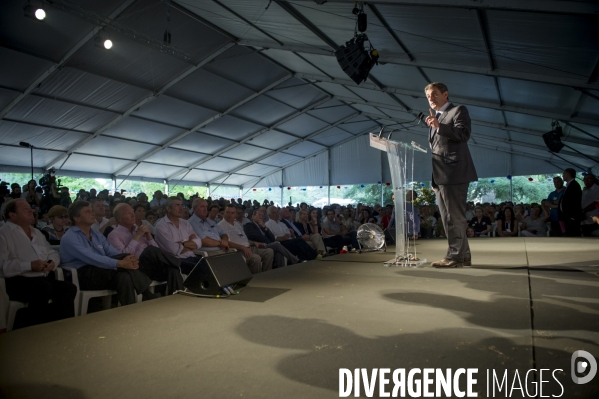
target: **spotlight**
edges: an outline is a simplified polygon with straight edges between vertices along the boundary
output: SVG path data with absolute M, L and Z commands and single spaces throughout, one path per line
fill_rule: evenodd
M 378 61 L 379 55 L 377 50 L 373 49 L 371 45 L 369 51 L 365 48 L 364 43 L 369 38 L 363 33 L 357 35 L 336 51 L 335 55 L 339 64 L 345 73 L 357 84 L 364 82 L 367 78 L 371 69 L 376 63 L 378 66 Z
M 95 38 L 94 40 L 95 46 L 103 48 L 107 50 L 109 50 L 113 47 L 113 43 L 109 38 L 104 35 L 100 34 L 98 34 Z
M 552 131 L 546 133 L 542 136 L 546 146 L 552 152 L 558 153 L 565 145 L 561 142 L 561 138 L 563 135 L 562 128 L 557 121 L 552 121 Z
M 25 16 L 30 18 L 34 18 L 41 21 L 45 19 L 46 15 L 45 11 L 40 7 L 37 7 L 32 5 L 28 2 L 24 7 L 24 14 Z

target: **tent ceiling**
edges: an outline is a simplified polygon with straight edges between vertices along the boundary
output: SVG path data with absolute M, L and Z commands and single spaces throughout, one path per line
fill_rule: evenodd
M 160 0 L 58 0 L 46 4 L 47 18 L 42 22 L 23 17 L 21 2 L 0 3 L 0 163 L 4 169 L 28 167 L 30 151 L 17 145 L 21 140 L 35 145 L 34 162 L 36 168 L 59 167 L 59 173 L 83 173 L 132 178 L 245 185 L 277 172 L 284 169 L 357 138 L 380 125 L 413 120 L 418 111 L 427 113 L 427 103 L 422 89 L 430 80 L 447 83 L 452 101 L 468 106 L 473 122 L 472 146 L 478 168 L 486 175 L 507 166 L 485 165 L 485 151 L 493 150 L 518 157 L 516 169 L 523 170 L 527 163 L 548 161 L 561 167 L 573 164 L 586 168 L 596 167 L 599 153 L 599 10 L 597 2 L 554 0 L 525 2 L 513 0 L 482 2 L 463 0 L 374 0 L 365 6 L 369 24 L 367 33 L 384 61 L 372 70 L 370 80 L 358 86 L 341 71 L 332 52 L 353 36 L 352 2 L 332 0 L 321 6 L 312 1 L 176 0 L 172 3 Z M 562 121 L 567 147 L 558 155 L 546 152 L 541 136 L 555 119 Z M 94 45 L 94 37 L 103 24 L 116 46 L 109 52 Z M 168 10 L 172 47 L 161 44 Z M 426 137 L 427 129 L 422 126 L 409 129 L 416 137 Z M 353 172 L 330 171 L 333 177 Z

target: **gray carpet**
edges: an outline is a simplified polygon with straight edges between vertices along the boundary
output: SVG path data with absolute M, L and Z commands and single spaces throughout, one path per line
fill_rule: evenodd
M 575 385 L 570 378 L 570 357 L 574 351 L 582 349 L 599 356 L 599 278 L 593 274 L 599 264 L 596 240 L 540 239 L 491 239 L 472 242 L 474 267 L 450 270 L 387 268 L 381 262 L 393 257 L 392 249 L 386 253 L 344 254 L 257 275 L 241 295 L 228 299 L 195 298 L 178 295 L 0 335 L 0 385 L 3 398 L 338 398 L 338 368 L 479 368 L 479 397 L 485 397 L 485 369 L 525 373 L 530 368 L 564 369 L 558 376 L 568 399 L 599 396 L 599 376 L 586 385 Z M 442 258 L 444 241 L 440 240 L 419 241 L 418 248 L 429 261 Z M 543 395 L 560 393 L 557 384 L 546 383 Z M 554 381 L 549 373 L 542 379 Z

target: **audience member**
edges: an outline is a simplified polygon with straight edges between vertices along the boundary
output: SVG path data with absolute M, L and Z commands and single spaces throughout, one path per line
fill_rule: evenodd
M 136 294 L 142 294 L 145 301 L 157 297 L 148 289 L 151 282 L 150 278 L 139 270 L 139 260 L 135 255 L 122 254 L 111 245 L 102 234 L 91 228 L 95 221 L 94 213 L 89 202 L 79 201 L 72 204 L 68 212 L 73 226 L 68 229 L 61 241 L 60 248 L 64 266 L 77 269 L 80 290 L 98 290 L 109 289 L 117 291 L 117 298 L 122 306 L 136 303 Z
M 150 207 L 154 207 L 165 206 L 167 203 L 167 199 L 160 190 L 158 190 L 154 192 L 153 198 L 150 202 Z
M 566 168 L 563 173 L 563 179 L 566 183 L 566 188 L 559 202 L 558 213 L 562 232 L 565 236 L 576 237 L 580 237 L 581 233 L 580 227 L 580 223 L 582 219 L 582 191 L 580 186 L 576 179 L 576 174 L 575 170 L 571 168 Z
M 317 258 L 321 258 L 327 254 L 326 246 L 322 237 L 317 228 L 318 227 L 314 228 L 310 223 L 308 211 L 304 209 L 300 210 L 298 220 L 294 223 L 295 229 L 298 233 L 300 237 L 304 239 L 307 243 L 312 244 L 311 246 L 316 250 L 318 254 Z
M 248 223 L 251 223 L 251 220 L 247 217 L 243 208 L 239 205 L 237 205 L 236 210 L 236 220 L 243 226 Z
M 218 204 L 212 204 L 211 206 L 210 204 L 208 218 L 213 221 L 217 223 L 219 223 L 222 219 L 219 217 L 220 207 Z
M 470 220 L 469 225 L 473 230 L 476 237 L 482 236 L 487 237 L 491 231 L 492 227 L 492 223 L 488 216 L 483 216 L 483 209 L 480 207 L 476 207 L 474 211 L 475 216 Z
M 501 217 L 498 221 L 498 226 L 497 224 L 498 232 L 498 236 L 503 237 L 510 237 L 517 236 L 518 232 L 518 222 L 515 217 L 513 209 L 510 207 L 506 206 Z
M 253 213 L 252 222 L 248 223 L 243 226 L 244 231 L 249 240 L 266 244 L 266 247 L 272 249 L 274 253 L 273 268 L 277 268 L 285 266 L 285 260 L 286 258 L 289 264 L 294 264 L 300 262 L 300 259 L 294 255 L 278 241 L 276 241 L 275 237 L 265 224 L 263 219 L 262 210 L 259 209 Z
M 546 236 L 547 231 L 546 226 L 547 219 L 550 217 L 546 213 L 543 217 L 541 208 L 539 206 L 535 206 L 531 208 L 530 216 L 526 217 L 523 221 L 521 228 L 521 236 L 530 237 L 541 237 Z
M 91 227 L 94 230 L 98 231 L 103 234 L 106 228 L 115 225 L 116 221 L 106 218 L 106 213 L 105 206 L 102 200 L 98 198 L 94 198 L 89 201 L 90 205 L 91 204 L 95 220 Z
M 20 197 L 24 199 L 29 203 L 32 208 L 38 208 L 41 206 L 42 194 L 37 192 L 36 193 L 37 182 L 34 180 L 30 180 L 27 185 L 24 189 L 24 191 Z
M 225 231 L 215 221 L 208 218 L 208 204 L 206 200 L 200 199 L 195 199 L 192 204 L 193 214 L 190 218 L 189 222 L 197 236 L 201 239 L 202 250 L 209 252 L 212 255 L 225 253 L 229 251 L 229 238 Z
M 584 217 L 581 223 L 581 229 L 584 236 L 592 236 L 599 237 L 599 226 L 593 220 L 593 216 L 599 216 L 599 185 L 596 177 L 591 174 L 586 174 L 583 179 L 584 185 L 585 186 L 582 192 L 581 208 L 584 213 Z
M 49 211 L 47 215 L 49 219 L 50 224 L 46 226 L 42 229 L 42 233 L 45 235 L 47 240 L 52 244 L 56 245 L 60 244 L 61 239 L 64 235 L 69 226 L 69 221 L 68 212 L 67 208 L 59 205 L 54 205 Z
M 178 290 L 183 289 L 183 282 L 180 269 L 181 260 L 159 248 L 153 237 L 149 228 L 143 224 L 136 224 L 137 214 L 129 204 L 121 203 L 114 208 L 114 216 L 117 222 L 117 226 L 109 233 L 107 239 L 110 244 L 121 253 L 127 253 L 136 256 L 139 260 L 139 269 L 154 281 L 167 281 L 168 292 L 173 293 Z M 143 205 L 139 205 L 141 209 L 145 209 Z
M 181 261 L 180 267 L 183 274 L 188 275 L 201 258 L 195 255 L 194 250 L 201 248 L 202 242 L 188 221 L 182 218 L 184 210 L 182 202 L 178 197 L 170 197 L 166 202 L 166 209 L 167 215 L 156 223 L 155 230 L 155 239 L 160 248 L 180 259 Z
M 547 206 L 550 210 L 550 218 L 551 226 L 550 235 L 555 237 L 562 236 L 562 230 L 559 221 L 559 211 L 558 209 L 560 200 L 565 190 L 562 177 L 557 176 L 553 178 L 553 183 L 556 191 L 551 192 L 548 197 L 546 202 Z
M 302 260 L 312 260 L 316 258 L 318 254 L 302 237 L 296 237 L 295 231 L 287 224 L 280 220 L 280 212 L 275 206 L 271 206 L 267 209 L 268 213 L 269 219 L 265 224 L 273 234 L 276 240 L 282 243 L 289 251 Z M 287 212 L 283 214 L 287 216 Z
M 11 192 L 8 196 L 12 199 L 20 199 L 22 195 L 21 188 L 19 184 L 17 183 L 12 183 L 11 186 Z
M 5 278 L 6 292 L 10 300 L 28 303 L 28 308 L 19 310 L 14 328 L 18 328 L 74 316 L 74 299 L 77 292 L 76 288 L 72 283 L 56 280 L 54 269 L 60 265 L 60 256 L 49 244 L 41 232 L 31 227 L 33 220 L 33 211 L 29 203 L 24 199 L 14 199 L 6 203 L 4 210 L 4 217 L 8 222 L 0 228 L 0 277 Z
M 229 243 L 230 247 L 241 251 L 251 272 L 255 274 L 272 269 L 273 263 L 274 253 L 272 249 L 266 247 L 264 243 L 250 241 L 244 232 L 240 223 L 236 221 L 236 206 L 232 204 L 228 204 L 225 210 L 225 219 L 218 223 L 229 238 Z
M 352 251 L 356 251 L 359 246 L 357 239 L 357 231 L 348 232 L 346 228 L 335 221 L 335 210 L 329 209 L 326 214 L 326 218 L 322 224 L 322 234 L 324 238 L 329 238 L 337 236 L 342 238 L 344 246 L 352 245 Z M 339 253 L 342 253 L 347 250 L 342 249 Z
M 280 210 L 279 213 L 280 221 L 284 223 L 289 228 L 293 238 L 302 238 L 312 249 L 316 251 L 316 257 L 321 258 L 326 252 L 326 248 L 321 236 L 319 233 L 308 233 L 305 229 L 301 229 L 298 225 L 290 209 L 286 207 Z
M 153 224 L 146 220 L 146 209 L 144 205 L 139 203 L 132 207 L 134 211 L 135 217 L 135 224 L 138 228 L 145 225 L 153 236 L 155 228 Z M 114 214 L 114 209 L 113 212 Z M 116 221 L 116 216 L 115 219 Z

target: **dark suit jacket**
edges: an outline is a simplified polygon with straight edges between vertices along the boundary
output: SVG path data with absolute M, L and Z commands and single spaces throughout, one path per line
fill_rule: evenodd
M 269 244 L 276 241 L 274 235 L 270 230 L 266 230 L 262 228 L 254 222 L 249 222 L 251 223 L 246 223 L 243 227 L 245 233 L 249 240 L 262 243 Z
M 432 151 L 432 161 L 433 171 L 432 176 L 433 186 L 438 185 L 446 185 L 467 183 L 478 180 L 477 173 L 467 143 L 471 134 L 471 121 L 466 107 L 462 106 L 456 106 L 450 103 L 448 107 L 439 120 L 440 126 L 438 130 L 429 141 Z
M 581 205 L 582 197 L 582 191 L 579 184 L 575 179 L 569 183 L 560 200 L 558 208 L 558 212 L 559 220 L 564 221 L 581 221 L 582 215 L 582 209 Z

